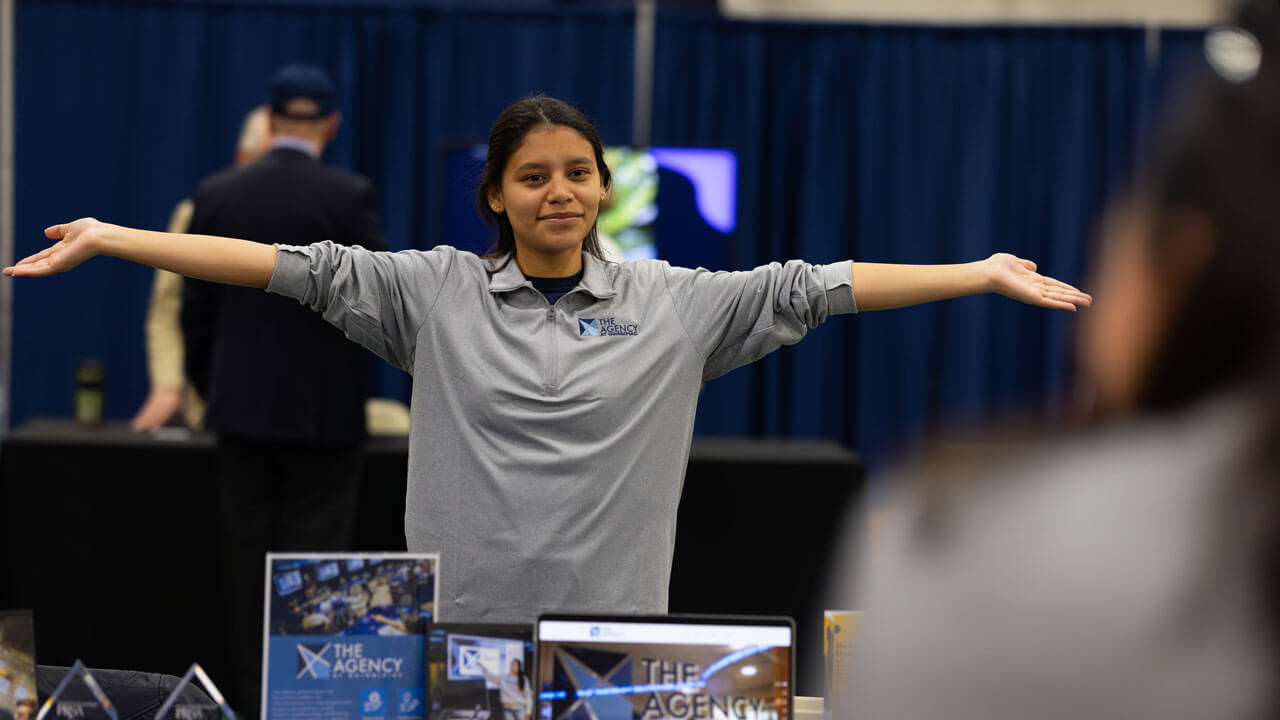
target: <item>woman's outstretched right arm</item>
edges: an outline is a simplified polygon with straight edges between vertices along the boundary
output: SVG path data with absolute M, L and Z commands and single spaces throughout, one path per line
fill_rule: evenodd
M 3 270 L 3 275 L 40 277 L 67 271 L 97 255 L 112 256 L 170 271 L 189 277 L 221 283 L 263 288 L 267 286 L 274 270 L 277 250 L 275 246 L 243 240 L 205 235 L 173 234 L 133 229 L 101 222 L 91 218 L 83 218 L 70 223 L 55 225 L 44 230 L 47 237 L 58 242 L 40 252 L 30 256 Z

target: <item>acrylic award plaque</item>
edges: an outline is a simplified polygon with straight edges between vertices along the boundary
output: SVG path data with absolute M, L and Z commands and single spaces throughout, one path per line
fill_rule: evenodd
M 213 720 L 220 716 L 230 720 L 236 720 L 236 716 L 217 687 L 198 663 L 193 663 L 155 715 L 155 720 Z M 187 691 L 193 679 L 197 680 L 208 697 L 203 697 L 196 693 Z
M 853 712 L 849 696 L 849 685 L 848 678 L 852 671 L 852 649 L 857 626 L 863 621 L 863 613 L 855 611 L 840 611 L 826 610 L 824 614 L 825 703 L 824 708 L 824 719 L 831 720 L 849 717 Z
M 81 660 L 77 660 L 49 696 L 41 707 L 35 720 L 43 720 L 52 714 L 56 717 L 70 717 L 91 720 L 95 718 L 110 718 L 110 720 L 119 720 L 118 711 Z

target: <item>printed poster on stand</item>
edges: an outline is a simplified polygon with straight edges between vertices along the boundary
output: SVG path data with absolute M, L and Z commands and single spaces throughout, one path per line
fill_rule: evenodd
M 294 720 L 354 720 L 423 718 L 425 704 L 425 627 L 434 617 L 438 599 L 438 554 L 386 553 L 268 554 L 266 565 L 262 718 L 288 717 Z

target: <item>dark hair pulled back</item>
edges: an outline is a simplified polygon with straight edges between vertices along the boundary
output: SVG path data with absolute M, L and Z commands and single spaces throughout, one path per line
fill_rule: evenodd
M 490 193 L 501 189 L 503 174 L 511 157 L 531 131 L 540 127 L 549 128 L 559 126 L 568 127 L 578 132 L 592 147 L 603 188 L 610 188 L 611 174 L 605 161 L 603 146 L 597 131 L 584 114 L 569 104 L 555 98 L 540 94 L 524 98 L 507 107 L 495 122 L 490 131 L 486 164 L 482 180 L 476 192 L 477 209 L 481 217 L 497 234 L 493 245 L 487 257 L 515 257 L 516 247 L 513 229 L 506 213 L 496 213 L 489 205 Z M 599 259 L 603 259 L 595 223 L 583 241 L 583 250 Z

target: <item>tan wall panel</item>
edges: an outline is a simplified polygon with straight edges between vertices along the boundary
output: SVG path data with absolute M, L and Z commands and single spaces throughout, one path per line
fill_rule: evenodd
M 1235 3 L 1222 0 L 719 0 L 721 11 L 728 16 L 756 19 L 812 20 L 850 22 L 896 22 L 949 24 L 1012 23 L 1057 24 L 1131 24 L 1171 26 L 1204 26 L 1219 23 Z

